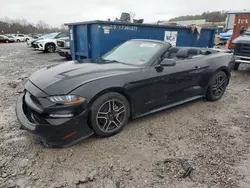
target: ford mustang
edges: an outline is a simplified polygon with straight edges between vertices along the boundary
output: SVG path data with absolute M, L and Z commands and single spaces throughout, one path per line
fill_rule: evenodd
M 100 136 L 105 137 L 113 135 L 121 131 L 128 121 L 128 120 L 149 114 L 191 101 L 199 98 L 203 98 L 209 101 L 218 101 L 223 95 L 229 82 L 231 69 L 234 65 L 234 60 L 232 54 L 228 51 L 222 51 L 217 49 L 182 47 L 172 47 L 169 43 L 162 41 L 136 39 L 138 40 L 130 40 L 116 47 L 98 59 L 87 59 L 72 61 L 47 67 L 38 71 L 29 77 L 23 93 L 18 99 L 16 107 L 16 113 L 20 123 L 20 127 L 34 134 L 45 146 L 52 147 L 66 147 L 94 134 Z

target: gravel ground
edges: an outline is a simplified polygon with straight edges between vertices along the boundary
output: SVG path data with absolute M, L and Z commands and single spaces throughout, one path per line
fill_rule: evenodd
M 248 188 L 250 184 L 250 154 L 249 150 L 250 140 L 249 128 L 250 124 L 250 66 L 240 67 L 240 71 L 233 72 L 230 84 L 223 98 L 217 102 L 208 102 L 201 100 L 196 101 L 165 111 L 131 121 L 120 134 L 107 138 L 100 138 L 92 137 L 70 148 L 60 149 L 45 148 L 40 145 L 25 131 L 19 130 L 19 125 L 14 112 L 16 98 L 23 89 L 23 85 L 28 75 L 42 67 L 64 61 L 58 54 L 46 54 L 27 48 L 25 44 L 0 44 L 0 82 L 1 92 L 0 115 L 0 187 L 14 188 L 53 187 L 88 188 L 96 187 L 105 188 L 139 187 L 170 188 L 191 188 L 195 187 L 202 188 L 231 188 L 243 187 Z M 186 177 L 182 165 L 193 168 L 190 175 Z

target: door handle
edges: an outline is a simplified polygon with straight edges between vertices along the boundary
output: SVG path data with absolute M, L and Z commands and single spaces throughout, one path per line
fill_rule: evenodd
M 202 67 L 199 66 L 194 66 L 193 69 L 198 69 Z

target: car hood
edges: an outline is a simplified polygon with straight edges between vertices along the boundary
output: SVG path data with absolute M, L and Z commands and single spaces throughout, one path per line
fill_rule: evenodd
M 140 67 L 118 63 L 103 63 L 100 59 L 100 61 L 96 60 L 92 60 L 86 61 L 85 59 L 85 63 L 79 63 L 72 61 L 57 65 L 53 65 L 40 70 L 36 72 L 29 77 L 29 81 L 35 85 L 49 95 L 60 95 L 67 94 L 76 88 L 84 84 L 100 79 L 104 79 L 107 77 L 126 74 L 135 71 L 142 69 Z
M 228 37 L 232 36 L 232 33 L 220 33 L 220 37 Z
M 57 39 L 53 39 L 45 38 L 47 39 L 42 39 L 35 42 L 41 43 L 50 42 L 55 42 L 56 40 Z
M 34 43 L 40 40 L 43 40 L 43 38 L 39 38 L 35 39 L 33 39 L 32 38 L 31 43 Z
M 236 44 L 240 43 L 245 44 L 250 44 L 250 35 L 243 35 L 241 36 L 240 36 L 232 41 L 232 43 Z

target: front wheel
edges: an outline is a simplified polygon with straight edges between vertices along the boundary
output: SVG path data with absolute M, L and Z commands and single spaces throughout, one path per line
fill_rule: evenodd
M 216 101 L 220 99 L 223 95 L 229 82 L 229 79 L 225 72 L 221 71 L 217 72 L 212 76 L 212 77 L 209 82 L 208 87 L 206 94 L 206 99 L 210 101 Z
M 55 45 L 53 44 L 49 44 L 47 45 L 46 45 L 44 53 L 45 52 L 54 53 L 56 49 Z
M 92 127 L 96 135 L 105 137 L 113 135 L 121 131 L 126 123 L 128 122 L 128 120 L 130 113 L 130 107 L 128 102 L 126 98 L 122 95 L 118 93 L 112 92 L 103 95 L 98 98 L 93 104 L 91 108 L 90 119 Z

